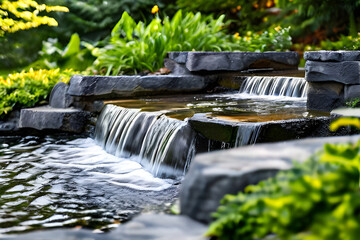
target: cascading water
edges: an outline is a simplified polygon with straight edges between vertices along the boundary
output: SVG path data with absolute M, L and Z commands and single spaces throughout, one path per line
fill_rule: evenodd
M 303 98 L 307 96 L 308 84 L 304 78 L 294 77 L 267 77 L 256 76 L 252 77 L 247 77 L 243 83 L 240 89 L 240 93 L 245 93 L 257 95 L 266 95 L 275 96 L 292 97 Z
M 250 145 L 255 144 L 257 140 L 260 133 L 261 128 L 262 124 L 260 123 L 243 123 L 238 126 L 238 129 L 235 143 L 235 147 L 243 146 L 246 145 Z
M 142 112 L 138 109 L 128 109 L 109 104 L 105 106 L 98 119 L 95 134 L 95 140 L 100 145 L 108 152 L 116 156 L 130 158 L 141 163 L 146 169 L 152 172 L 155 176 L 176 177 L 183 175 L 195 153 L 195 140 L 193 131 L 187 124 L 187 122 L 169 118 L 159 113 Z

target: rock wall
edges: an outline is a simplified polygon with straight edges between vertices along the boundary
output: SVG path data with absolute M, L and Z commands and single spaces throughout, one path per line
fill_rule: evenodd
M 349 100 L 360 97 L 360 51 L 316 51 L 312 52 L 304 52 L 304 59 L 306 60 L 305 71 L 305 79 L 309 82 L 309 86 L 307 106 L 310 109 L 315 110 L 330 111 L 338 107 L 343 106 L 346 101 Z

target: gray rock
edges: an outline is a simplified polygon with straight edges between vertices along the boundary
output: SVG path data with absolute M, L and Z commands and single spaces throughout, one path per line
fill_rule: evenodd
M 309 86 L 307 98 L 307 108 L 311 110 L 330 111 L 340 106 L 344 105 L 344 98 L 343 93 L 344 89 L 344 85 L 340 83 L 332 82 L 324 82 L 322 83 L 309 83 Z
M 315 61 L 330 62 L 353 61 L 360 61 L 360 51 L 328 51 L 323 50 L 319 51 L 315 51 L 305 52 L 304 55 L 304 59 L 307 60 Z
M 84 129 L 84 127 L 89 116 L 88 113 L 80 110 L 68 108 L 67 109 L 59 108 L 52 108 L 48 106 L 43 107 L 38 107 L 34 108 L 22 109 L 20 114 L 19 127 L 22 128 L 31 128 L 39 130 L 55 130 L 67 132 L 81 133 Z
M 345 100 L 348 100 L 356 98 L 360 98 L 360 85 L 345 85 L 344 90 L 344 96 Z
M 139 76 L 94 76 L 78 75 L 74 75 L 70 80 L 70 86 L 68 90 L 68 94 L 74 96 L 99 96 L 121 94 L 125 94 L 132 91 L 139 86 L 140 78 Z
M 212 220 L 211 214 L 216 211 L 220 201 L 225 194 L 235 194 L 243 190 L 248 184 L 255 184 L 262 180 L 275 175 L 277 171 L 291 168 L 293 159 L 301 162 L 305 160 L 312 154 L 321 149 L 324 143 L 347 142 L 355 142 L 359 140 L 359 135 L 353 136 L 309 139 L 269 144 L 261 144 L 250 146 L 242 147 L 225 151 L 221 151 L 197 155 L 192 162 L 189 170 L 182 184 L 180 193 L 181 213 L 187 215 L 195 220 L 207 223 Z
M 176 75 L 188 75 L 192 73 L 185 67 L 185 64 L 181 64 L 176 62 L 175 61 L 168 58 L 167 58 L 165 59 L 164 60 L 164 66 L 171 71 L 171 74 Z
M 121 236 L 125 239 L 138 240 L 170 240 L 168 239 L 177 240 L 198 240 L 207 239 L 202 236 L 207 231 L 207 226 L 193 220 L 186 216 L 182 216 L 153 214 L 144 214 L 135 218 L 126 224 L 122 225 L 111 234 L 113 236 L 117 235 Z
M 360 62 L 355 61 L 333 62 L 326 62 L 306 61 L 305 68 L 305 79 L 309 82 L 322 82 L 333 81 L 345 84 L 360 84 Z
M 185 216 L 166 215 L 154 214 L 145 214 L 137 217 L 130 221 L 107 233 L 93 233 L 92 231 L 84 229 L 62 229 L 39 231 L 15 235 L 8 239 L 39 240 L 72 240 L 76 239 L 81 240 L 170 240 L 168 239 L 177 240 L 206 240 L 203 236 L 208 227 Z
M 176 63 L 185 64 L 187 60 L 188 52 L 189 51 L 178 51 L 176 52 L 168 52 L 168 58 L 176 62 Z
M 200 76 L 184 75 L 174 76 L 176 75 L 165 75 L 135 76 L 84 76 L 76 75 L 71 78 L 68 94 L 79 97 L 88 97 L 104 99 L 108 99 L 116 97 L 124 97 L 151 94 L 151 95 L 158 94 L 176 93 L 183 92 L 196 92 L 207 88 L 210 81 Z
M 198 91 L 203 89 L 207 87 L 208 83 L 203 77 L 190 75 L 182 75 L 178 76 L 172 75 L 152 75 L 146 76 L 141 77 L 140 85 L 139 87 L 147 91 L 151 91 L 172 92 L 187 92 Z
M 68 96 L 67 91 L 69 87 L 66 83 L 62 82 L 58 82 L 53 88 L 50 95 L 49 101 L 49 105 L 54 108 L 65 108 L 70 107 L 73 101 L 73 99 L 69 94 Z
M 255 52 L 188 52 L 186 64 L 187 69 L 191 71 L 240 71 L 250 69 L 267 68 L 276 70 L 281 69 L 297 68 L 299 61 L 299 56 L 297 52 L 265 52 L 261 53 Z

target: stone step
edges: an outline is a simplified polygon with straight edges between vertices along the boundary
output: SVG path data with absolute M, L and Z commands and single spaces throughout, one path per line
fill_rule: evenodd
M 212 220 L 211 213 L 216 211 L 220 201 L 226 194 L 236 194 L 250 184 L 255 184 L 264 179 L 274 176 L 280 170 L 291 169 L 293 160 L 303 162 L 316 152 L 322 149 L 323 143 L 358 142 L 360 135 L 353 136 L 322 138 L 318 138 L 299 140 L 269 144 L 262 144 L 237 148 L 229 150 L 196 155 L 190 166 L 190 168 L 182 184 L 180 194 L 181 213 L 190 217 L 195 220 L 208 223 Z
M 89 113 L 81 110 L 70 108 L 53 108 L 49 106 L 43 106 L 32 108 L 22 109 L 20 113 L 19 128 L 29 128 L 39 130 L 53 130 L 67 132 L 79 133 L 83 132 L 86 124 L 90 116 Z
M 341 51 L 343 50 L 337 51 L 330 51 L 323 50 L 319 51 L 313 51 L 305 52 L 304 55 L 304 59 L 307 60 L 315 61 L 328 62 L 332 62 L 353 61 L 360 61 L 360 51 Z
M 71 78 L 69 88 L 67 92 L 70 95 L 74 97 L 89 97 L 107 99 L 114 97 L 125 97 L 149 94 L 147 95 L 163 94 L 195 92 L 206 89 L 210 84 L 208 80 L 200 76 L 182 75 L 174 76 L 176 75 L 161 75 L 139 76 L 92 76 L 76 75 Z
M 298 67 L 299 61 L 299 56 L 297 52 L 221 52 L 188 51 L 190 52 L 169 52 L 168 57 L 176 63 L 185 65 L 190 72 L 205 71 L 242 71 L 250 69 L 270 69 L 274 70 L 293 69 Z

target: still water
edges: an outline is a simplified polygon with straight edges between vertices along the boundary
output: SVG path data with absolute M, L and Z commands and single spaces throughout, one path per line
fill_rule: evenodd
M 178 192 L 178 180 L 157 178 L 147 171 L 138 163 L 129 159 L 116 157 L 107 153 L 90 138 L 63 137 L 47 136 L 45 137 L 6 137 L 0 138 L 0 237 L 10 233 L 16 233 L 36 229 L 68 226 L 72 227 L 79 226 L 105 230 L 127 220 L 141 211 L 163 212 L 168 211 Z

